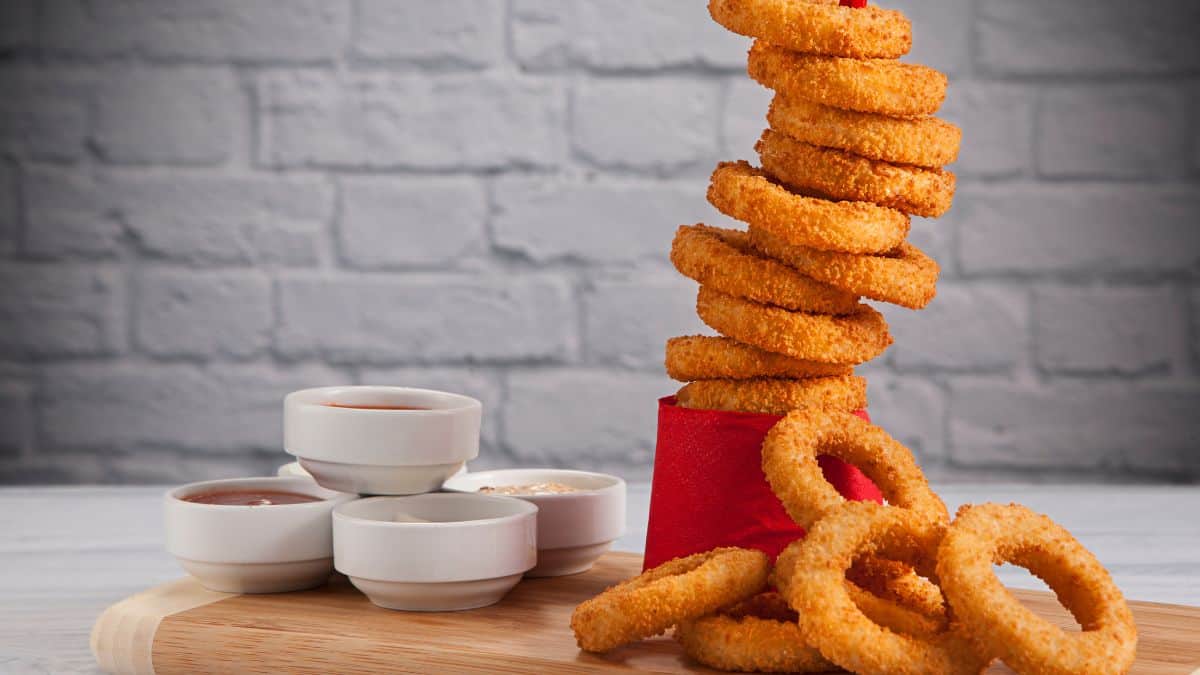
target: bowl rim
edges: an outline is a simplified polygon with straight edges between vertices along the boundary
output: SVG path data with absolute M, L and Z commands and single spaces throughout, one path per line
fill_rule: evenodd
M 503 496 L 526 500 L 532 499 L 556 501 L 585 498 L 626 489 L 626 481 L 620 477 L 610 474 L 582 470 L 547 467 L 516 467 L 510 468 L 476 471 L 452 476 L 443 483 L 443 490 L 451 492 L 484 496 Z M 526 472 L 543 472 L 570 477 L 581 477 L 598 478 L 611 481 L 609 485 L 595 488 L 580 488 L 573 492 L 524 495 L 490 495 L 478 492 L 478 488 L 465 489 L 451 484 L 485 479 L 490 475 L 519 474 Z
M 269 505 L 274 513 L 283 508 L 294 510 L 328 508 L 330 503 L 338 504 L 357 500 L 357 495 L 331 490 L 322 486 L 310 477 L 300 476 L 262 476 L 204 480 L 185 484 L 168 489 L 163 495 L 166 502 L 177 508 L 214 508 L 228 510 L 244 510 L 248 509 L 261 510 L 262 506 L 222 504 L 210 504 L 186 501 L 183 496 L 209 488 L 218 489 L 224 486 L 233 487 L 266 483 L 284 486 L 294 486 L 301 489 L 307 488 L 309 496 L 320 496 L 317 501 L 288 504 L 275 504 Z M 313 488 L 321 494 L 312 494 Z
M 513 521 L 536 515 L 538 510 L 536 505 L 513 497 L 453 491 L 455 492 L 433 492 L 411 495 L 385 495 L 366 497 L 339 504 L 332 510 L 332 516 L 335 521 L 342 521 L 349 525 L 397 530 L 412 529 L 471 529 L 490 526 Z M 466 520 L 427 522 L 403 522 L 372 519 L 346 513 L 345 508 L 362 508 L 367 504 L 382 501 L 465 499 L 475 501 L 487 501 L 517 507 L 517 512 L 485 518 Z
M 482 404 L 478 399 L 462 394 L 434 389 L 388 385 L 329 385 L 331 386 L 314 387 L 293 391 L 285 396 L 285 406 L 300 409 L 321 409 L 324 415 L 343 415 L 405 417 L 421 417 L 453 415 L 476 410 L 482 410 Z M 443 397 L 453 401 L 454 405 L 423 410 L 402 410 L 329 405 L 328 399 L 343 391 L 365 392 L 374 391 L 383 394 L 405 394 Z

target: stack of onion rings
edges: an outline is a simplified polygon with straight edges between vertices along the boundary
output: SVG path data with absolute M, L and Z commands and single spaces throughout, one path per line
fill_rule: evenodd
M 681 388 L 676 395 L 678 403 L 681 407 L 783 415 L 790 411 L 812 407 L 850 412 L 866 407 L 866 381 L 863 377 L 845 376 L 796 379 L 763 378 L 751 379 L 711 379 L 692 382 Z
M 713 19 L 734 33 L 757 38 L 796 52 L 841 56 L 853 58 L 897 58 L 909 52 L 912 42 L 911 22 L 900 12 L 871 6 L 856 10 L 833 3 L 827 4 L 812 2 L 780 2 L 776 0 L 710 0 L 708 7 Z

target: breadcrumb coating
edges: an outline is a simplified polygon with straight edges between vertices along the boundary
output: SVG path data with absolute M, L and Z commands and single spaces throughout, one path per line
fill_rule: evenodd
M 667 373 L 674 380 L 685 382 L 713 379 L 746 379 L 764 377 L 790 378 L 795 379 L 849 375 L 853 372 L 852 366 L 807 361 L 769 352 L 725 337 L 696 335 L 670 338 L 667 343 L 665 364 Z
M 901 12 L 871 5 L 857 9 L 833 3 L 818 3 L 805 0 L 709 0 L 709 13 L 715 21 L 734 33 L 761 39 L 784 48 L 798 52 L 855 58 L 897 58 L 908 53 L 912 45 L 912 24 Z
M 794 379 L 761 378 L 755 379 L 716 379 L 691 382 L 680 389 L 676 396 L 680 407 L 783 415 L 793 410 L 808 408 L 819 408 L 851 412 L 866 407 L 866 378 L 851 375 L 846 376 Z

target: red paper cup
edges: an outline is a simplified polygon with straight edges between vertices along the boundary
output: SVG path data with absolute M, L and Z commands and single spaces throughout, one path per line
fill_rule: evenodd
M 766 433 L 782 417 L 773 415 L 692 409 L 677 406 L 673 396 L 660 399 L 656 449 L 644 563 L 647 570 L 671 559 L 724 546 L 760 549 L 774 558 L 791 542 L 804 535 L 804 530 L 793 522 L 769 486 L 761 468 L 761 446 Z M 817 458 L 827 479 L 846 499 L 883 501 L 877 487 L 855 467 L 828 455 Z M 866 410 L 854 413 L 869 421 Z

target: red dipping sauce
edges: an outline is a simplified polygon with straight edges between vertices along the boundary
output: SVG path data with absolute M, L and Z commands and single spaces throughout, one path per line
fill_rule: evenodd
M 408 406 L 365 405 L 353 405 L 334 403 L 333 402 L 322 404 L 329 407 L 353 409 L 376 410 L 419 410 L 424 411 L 433 409 L 428 407 Z
M 226 490 L 222 491 L 205 492 L 181 497 L 182 501 L 204 504 L 244 506 L 261 506 L 295 504 L 322 501 L 322 498 L 300 493 L 271 490 Z

